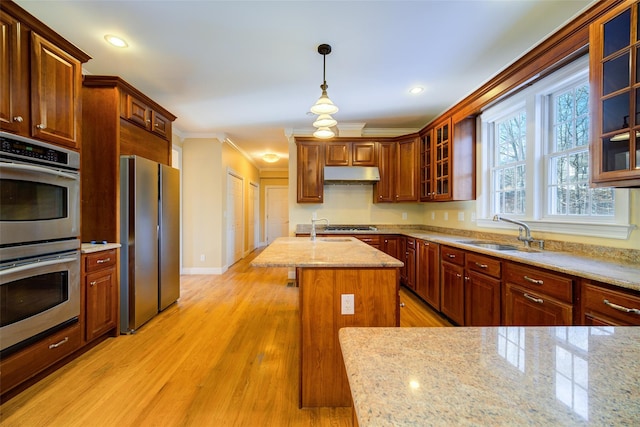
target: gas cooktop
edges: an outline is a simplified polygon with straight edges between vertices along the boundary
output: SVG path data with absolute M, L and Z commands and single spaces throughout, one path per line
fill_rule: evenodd
M 326 226 L 324 230 L 327 231 L 377 231 L 377 227 L 373 226 L 365 225 L 333 225 L 329 226 Z

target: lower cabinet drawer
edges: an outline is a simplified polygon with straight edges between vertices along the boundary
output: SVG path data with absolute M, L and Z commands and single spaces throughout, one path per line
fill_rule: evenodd
M 0 362 L 0 375 L 1 393 L 8 391 L 60 360 L 69 355 L 81 347 L 82 340 L 81 333 L 82 332 L 79 324 L 75 324 L 48 337 L 30 346 L 25 349 L 6 358 Z
M 589 318 L 599 320 L 604 323 L 611 324 L 640 326 L 640 296 L 609 289 L 600 286 L 588 284 L 583 284 L 582 289 L 582 305 L 585 318 Z
M 506 283 L 515 284 L 524 288 L 528 288 L 537 293 L 541 293 L 552 297 L 564 302 L 573 303 L 573 279 L 569 277 L 546 270 L 510 263 L 506 263 L 505 267 L 504 278 Z

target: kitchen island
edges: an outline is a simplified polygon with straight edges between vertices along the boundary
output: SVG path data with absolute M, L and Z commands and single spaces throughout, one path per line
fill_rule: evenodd
M 295 267 L 299 290 L 301 332 L 300 377 L 300 407 L 328 407 L 351 406 L 351 396 L 339 344 L 338 332 L 340 328 L 351 326 L 399 327 L 399 268 L 403 266 L 402 262 L 352 237 L 324 238 L 311 239 L 307 237 L 280 237 L 270 245 L 250 264 L 255 267 Z
M 359 427 L 384 426 L 457 425 L 636 425 L 640 419 L 640 360 L 640 329 L 632 327 L 496 327 L 492 328 L 347 328 L 340 331 L 340 341 L 353 398 L 355 414 Z

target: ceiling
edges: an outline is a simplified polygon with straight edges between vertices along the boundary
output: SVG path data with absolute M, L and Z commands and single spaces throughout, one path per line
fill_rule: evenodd
M 181 137 L 226 137 L 247 154 L 259 169 L 287 168 L 288 146 L 286 132 L 311 133 L 314 117 L 308 110 L 321 94 L 323 58 L 317 51 L 318 44 L 329 43 L 333 51 L 325 57 L 328 95 L 340 109 L 334 116 L 340 126 L 364 124 L 366 133 L 380 128 L 400 133 L 419 129 L 474 90 L 594 2 L 593 0 L 448 0 L 260 1 L 179 0 L 173 1 L 16 0 L 18 4 L 92 57 L 83 67 L 87 74 L 118 75 L 177 116 L 174 128 Z M 104 34 L 120 35 L 130 46 L 124 50 L 112 47 L 104 41 Z M 262 161 L 261 156 L 268 151 L 281 155 L 283 159 L 271 165 Z M 425 90 L 414 96 L 408 90 L 417 85 Z

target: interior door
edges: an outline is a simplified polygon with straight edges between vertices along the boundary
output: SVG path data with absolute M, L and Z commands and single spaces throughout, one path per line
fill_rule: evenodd
M 228 172 L 227 211 L 227 253 L 228 267 L 243 258 L 244 225 L 243 200 L 243 178 Z
M 258 217 L 259 219 L 259 193 L 258 184 L 254 183 L 250 183 L 249 187 L 248 208 L 248 228 L 247 233 L 248 239 L 247 246 L 248 252 L 253 251 L 256 247 L 259 240 L 258 234 L 259 228 Z
M 266 217 L 266 234 L 265 239 L 267 245 L 277 238 L 288 235 L 289 220 L 288 213 L 288 187 L 284 186 L 270 186 L 265 189 Z

